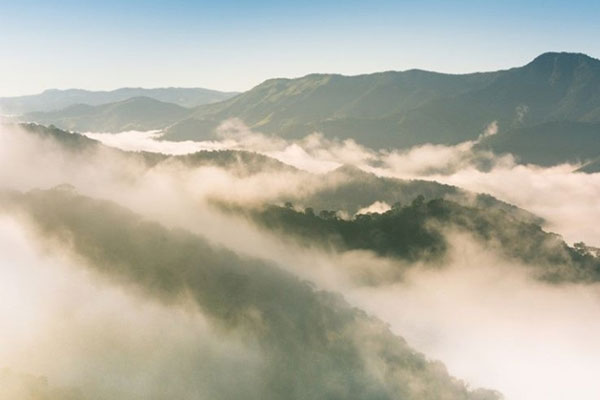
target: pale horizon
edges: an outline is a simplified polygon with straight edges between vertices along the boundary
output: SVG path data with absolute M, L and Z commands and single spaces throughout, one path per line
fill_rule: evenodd
M 368 71 L 351 73 L 344 73 L 332 71 L 327 72 L 319 71 L 314 71 L 292 76 L 276 76 L 268 77 L 241 89 L 224 89 L 217 87 L 190 85 L 171 85 L 167 84 L 163 85 L 129 85 L 125 84 L 120 86 L 106 87 L 77 87 L 73 86 L 53 87 L 48 87 L 36 92 L 8 95 L 1 95 L 0 97 L 17 97 L 35 95 L 51 90 L 62 90 L 60 91 L 73 90 L 102 91 L 110 92 L 115 90 L 127 88 L 136 89 L 152 89 L 175 88 L 197 88 L 225 92 L 235 92 L 242 93 L 251 89 L 270 79 L 294 79 L 304 77 L 310 75 L 329 74 L 347 76 L 356 76 L 387 72 L 403 72 L 413 70 L 419 70 L 436 73 L 454 75 L 463 75 L 475 73 L 484 73 L 505 70 L 525 65 L 533 60 L 539 55 L 547 53 L 559 53 L 584 54 L 592 58 L 598 59 L 599 58 L 591 54 L 575 51 L 549 50 L 532 56 L 525 61 L 518 64 L 509 64 L 485 70 L 480 69 L 461 71 L 447 71 L 424 68 L 417 66 L 399 69 L 385 69 Z
M 90 90 L 109 90 L 122 87 L 200 87 L 223 91 L 245 91 L 267 79 L 281 77 L 292 78 L 314 73 L 363 74 L 391 70 L 420 69 L 445 73 L 466 73 L 498 70 L 526 64 L 538 55 L 550 51 L 581 52 L 597 58 L 600 54 L 600 43 L 589 39 L 600 35 L 597 18 L 600 6 L 590 1 L 580 2 L 577 8 L 565 1 L 546 2 L 543 7 L 511 1 L 487 6 L 471 1 L 450 5 L 440 1 L 404 2 L 378 1 L 367 5 L 352 1 L 340 5 L 332 1 L 299 5 L 283 5 L 270 2 L 227 2 L 216 5 L 204 2 L 155 2 L 147 3 L 110 1 L 86 7 L 68 0 L 50 6 L 35 0 L 16 3 L 0 1 L 0 54 L 4 57 L 0 69 L 0 97 L 36 94 L 48 89 L 84 88 Z

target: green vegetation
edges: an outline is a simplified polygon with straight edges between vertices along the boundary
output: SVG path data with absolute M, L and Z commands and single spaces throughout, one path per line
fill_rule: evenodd
M 522 262 L 532 269 L 532 273 L 539 278 L 551 282 L 572 281 L 600 281 L 600 259 L 582 243 L 570 248 L 558 235 L 545 232 L 539 225 L 528 221 L 524 221 L 502 209 L 478 208 L 464 206 L 448 200 L 436 199 L 426 202 L 423 196 L 419 196 L 407 205 L 395 204 L 392 209 L 384 213 L 360 214 L 349 220 L 340 219 L 333 210 L 314 211 L 311 207 L 302 212 L 289 207 L 269 206 L 264 208 L 247 211 L 239 208 L 234 211 L 244 213 L 260 225 L 291 236 L 308 245 L 330 247 L 340 250 L 362 249 L 372 251 L 381 256 L 394 257 L 411 262 L 426 261 L 442 264 L 449 248 L 447 236 L 448 230 L 453 229 L 469 234 L 485 244 L 487 248 L 493 249 L 508 257 Z
M 32 123 L 26 124 L 19 124 L 18 127 L 22 128 L 25 132 L 43 140 L 48 139 L 52 140 L 64 149 L 69 151 L 76 152 L 96 150 L 105 146 L 97 141 L 80 134 L 66 132 L 52 125 L 48 127 Z M 107 146 L 106 150 L 110 150 Z
M 417 70 L 401 72 L 392 71 L 366 75 L 352 76 L 314 74 L 296 79 L 271 79 L 232 99 L 205 107 L 198 107 L 192 116 L 195 121 L 210 120 L 220 121 L 232 117 L 240 118 L 252 128 L 285 137 L 301 137 L 316 130 L 323 130 L 328 137 L 355 138 L 360 142 L 375 147 L 391 145 L 401 146 L 407 144 L 398 133 L 400 116 L 435 99 L 452 96 L 480 87 L 491 80 L 496 74 L 449 75 Z M 195 132 L 188 127 L 189 139 Z M 175 126 L 168 131 L 176 131 L 180 129 Z
M 144 92 L 130 97 L 100 105 L 77 104 L 58 111 L 30 113 L 26 116 L 28 120 L 74 130 L 113 132 L 127 130 L 165 129 L 165 140 L 203 140 L 216 138 L 215 129 L 225 119 L 238 118 L 257 131 L 287 138 L 299 138 L 319 130 L 328 138 L 352 139 L 371 148 L 401 148 L 428 143 L 451 144 L 477 139 L 491 122 L 496 121 L 499 128 L 497 135 L 484 139 L 482 146 L 500 153 L 511 152 L 523 161 L 546 165 L 569 161 L 586 161 L 600 156 L 600 61 L 582 54 L 566 53 L 545 53 L 524 66 L 503 71 L 473 74 L 454 75 L 415 70 L 400 72 L 391 71 L 366 75 L 350 76 L 315 74 L 295 79 L 270 79 L 246 92 L 219 102 L 187 108 L 169 102 L 174 100 L 173 96 L 152 97 Z
M 247 176 L 257 174 L 263 172 L 297 172 L 296 169 L 275 159 L 254 152 L 235 150 L 217 150 L 215 151 L 202 151 L 185 155 L 169 157 L 172 160 L 181 162 L 190 167 L 211 166 L 223 168 L 231 172 L 237 176 Z
M 547 123 L 562 122 L 567 126 L 555 125 L 556 132 L 548 132 L 550 142 L 565 147 L 559 158 L 544 156 L 545 148 L 531 155 L 526 148 L 522 155 L 517 144 L 506 147 L 525 160 L 541 159 L 545 163 L 573 159 L 586 159 L 590 153 L 600 154 L 600 139 L 593 142 L 585 141 L 589 145 L 572 146 L 573 134 L 582 135 L 577 123 L 600 123 L 600 61 L 582 54 L 564 53 L 545 53 L 525 66 L 497 72 L 462 75 L 450 75 L 414 70 L 402 72 L 389 72 L 349 77 L 337 75 L 311 75 L 296 79 L 275 79 L 267 81 L 249 91 L 224 102 L 197 107 L 193 115 L 185 123 L 185 129 L 180 129 L 177 124 L 170 128 L 180 138 L 192 138 L 196 135 L 210 136 L 210 132 L 203 132 L 201 124 L 233 117 L 240 118 L 253 129 L 294 139 L 319 130 L 327 137 L 352 138 L 365 145 L 375 148 L 387 147 L 398 148 L 428 143 L 453 144 L 463 141 L 476 139 L 492 121 L 498 121 L 499 137 L 506 135 L 506 142 L 526 140 L 519 137 L 520 132 L 529 137 L 529 131 L 535 131 L 535 137 L 546 141 Z M 518 128 L 531 128 L 522 132 Z
M 354 215 L 361 209 L 369 206 L 378 201 L 391 205 L 397 203 L 407 204 L 420 195 L 424 196 L 425 200 L 429 200 L 442 198 L 452 200 L 462 205 L 503 210 L 523 220 L 539 223 L 544 222 L 538 217 L 517 207 L 501 201 L 487 194 L 475 194 L 453 186 L 431 181 L 414 179 L 408 180 L 380 177 L 351 166 L 343 166 L 317 178 L 321 184 L 318 189 L 306 195 L 301 194 L 282 198 L 281 202 L 289 201 L 298 206 L 320 209 L 333 209 Z

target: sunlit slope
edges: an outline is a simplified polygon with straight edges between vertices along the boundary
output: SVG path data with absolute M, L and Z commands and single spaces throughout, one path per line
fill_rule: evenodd
M 367 75 L 351 76 L 315 74 L 295 79 L 272 79 L 264 82 L 251 90 L 224 102 L 205 107 L 198 107 L 191 120 L 169 128 L 169 134 L 183 136 L 184 129 L 188 138 L 195 136 L 193 120 L 223 120 L 229 118 L 239 118 L 254 129 L 287 137 L 301 137 L 316 130 L 323 131 L 328 137 L 353 138 L 362 143 L 376 147 L 383 145 L 402 145 L 402 139 L 398 136 L 399 120 L 398 115 L 403 115 L 433 100 L 459 94 L 482 86 L 492 80 L 495 74 L 448 75 L 418 70 L 401 72 L 391 71 Z
M 287 137 L 298 137 L 317 130 L 329 137 L 352 138 L 370 147 L 403 147 L 431 142 L 449 144 L 477 138 L 489 122 L 498 121 L 500 134 L 521 126 L 531 126 L 552 121 L 600 122 L 600 61 L 582 54 L 566 53 L 545 53 L 524 66 L 499 72 L 462 75 L 450 75 L 421 71 L 390 72 L 350 77 L 335 75 L 309 75 L 302 78 L 269 80 L 247 92 L 224 102 L 198 107 L 193 117 L 198 120 L 221 120 L 234 117 L 240 118 L 252 128 Z M 188 120 L 185 127 L 190 137 L 194 136 L 193 124 Z M 176 124 L 171 130 L 181 135 Z

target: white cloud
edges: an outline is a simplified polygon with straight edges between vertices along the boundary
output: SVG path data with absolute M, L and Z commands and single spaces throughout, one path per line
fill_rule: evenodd
M 412 268 L 403 282 L 385 287 L 386 278 L 406 269 L 404 264 L 363 251 L 337 252 L 303 247 L 280 235 L 266 232 L 239 218 L 218 213 L 206 203 L 213 197 L 260 204 L 282 194 L 314 190 L 315 179 L 301 173 L 261 173 L 242 178 L 216 167 L 190 168 L 174 163 L 148 169 L 140 163 L 103 152 L 78 156 L 64 154 L 51 142 L 0 132 L 0 187 L 25 190 L 50 187 L 66 182 L 75 185 L 81 193 L 115 201 L 165 225 L 186 228 L 237 252 L 272 261 L 321 288 L 343 292 L 351 302 L 390 323 L 393 329 L 419 350 L 446 363 L 452 373 L 473 383 L 501 390 L 512 400 L 579 398 L 589 400 L 599 397 L 594 371 L 598 370 L 600 322 L 598 286 L 549 285 L 531 280 L 525 273 L 526 267 L 505 260 L 469 239 L 452 233 L 452 262 L 443 269 L 424 266 Z M 173 362 L 166 353 L 181 354 L 182 347 L 193 346 L 189 334 L 196 334 L 212 345 L 213 336 L 200 315 L 171 311 L 152 304 L 139 304 L 139 299 L 110 286 L 103 286 L 85 276 L 66 277 L 74 263 L 71 259 L 43 258 L 14 222 L 0 222 L 1 271 L 0 288 L 5 296 L 0 308 L 0 326 L 15 340 L 0 342 L 0 359 L 9 360 L 20 370 L 52 376 L 61 384 L 81 381 L 76 367 L 89 356 L 97 357 L 89 368 L 108 369 L 111 365 L 97 348 L 72 347 L 71 358 L 52 365 L 54 352 L 31 355 L 32 343 L 47 343 L 50 349 L 64 349 L 75 336 L 57 337 L 59 328 L 82 332 L 89 341 L 114 340 L 127 350 L 122 354 L 108 353 L 112 362 L 127 364 L 151 348 L 165 346 L 153 360 L 158 364 Z M 474 154 L 470 142 L 452 146 L 425 145 L 404 151 L 372 151 L 353 142 L 329 140 L 315 134 L 297 141 L 274 140 L 231 124 L 228 134 L 214 142 L 176 144 L 133 133 L 112 137 L 97 136 L 129 149 L 181 152 L 207 147 L 246 149 L 274 156 L 307 170 L 322 172 L 346 162 L 385 176 L 433 179 L 497 196 L 547 218 L 550 227 L 573 241 L 584 240 L 592 244 L 600 244 L 600 232 L 594 222 L 600 220 L 600 209 L 595 200 L 600 193 L 600 174 L 573 174 L 573 164 L 546 168 L 518 165 L 509 157 L 497 158 L 488 153 Z M 143 329 L 144 346 L 132 342 L 131 332 L 125 327 L 132 317 Z M 241 351 L 232 363 L 257 360 L 237 342 L 217 342 Z M 170 325 L 183 327 L 162 338 L 154 332 Z M 374 203 L 367 209 L 384 211 L 390 205 Z M 365 287 L 360 278 L 368 275 L 376 286 Z M 82 293 L 96 295 L 94 300 L 86 304 Z M 83 302 L 83 316 L 71 305 Z M 489 168 L 479 168 L 480 160 L 490 161 Z M 97 335 L 108 325 L 108 338 Z M 75 318 L 64 321 L 63 314 L 75 313 Z M 47 305 L 43 299 L 54 296 L 55 301 Z M 94 387 L 104 383 L 83 380 Z M 140 377 L 139 390 L 147 383 Z M 216 345 L 217 356 L 224 349 Z M 22 293 L 31 294 L 23 302 Z
M 518 165 L 510 155 L 498 157 L 489 152 L 472 150 L 475 142 L 470 141 L 451 146 L 426 144 L 405 150 L 375 151 L 362 146 L 351 140 L 340 141 L 327 139 L 317 132 L 300 140 L 288 141 L 253 132 L 237 120 L 225 122 L 219 129 L 221 140 L 205 142 L 171 142 L 157 140 L 156 134 L 126 133 L 118 137 L 104 135 L 95 137 L 110 145 L 127 149 L 159 151 L 172 154 L 178 154 L 206 149 L 238 149 L 259 152 L 306 171 L 317 173 L 327 172 L 343 164 L 350 164 L 382 176 L 427 179 L 459 186 L 472 191 L 487 193 L 532 212 L 548 220 L 546 228 L 561 234 L 571 243 L 582 240 L 592 245 L 600 245 L 600 229 L 594 221 L 600 220 L 600 207 L 595 200 L 600 194 L 600 174 L 582 174 L 572 172 L 579 166 L 568 164 L 547 168 L 530 165 Z M 491 122 L 482 135 L 490 135 L 497 131 L 497 123 Z
M 600 285 L 551 285 L 532 280 L 526 273 L 527 266 L 517 267 L 513 261 L 508 262 L 466 237 L 455 234 L 450 235 L 452 244 L 451 262 L 443 268 L 419 268 L 410 270 L 403 281 L 389 286 L 365 287 L 347 291 L 346 295 L 356 304 L 391 324 L 394 331 L 402 335 L 414 346 L 429 356 L 442 360 L 453 375 L 463 378 L 474 385 L 495 388 L 512 400 L 561 400 L 567 398 L 592 400 L 600 397 L 600 389 L 595 372 L 600 366 L 600 345 L 597 339 L 600 334 Z
M 369 206 L 358 210 L 356 214 L 380 213 L 384 213 L 392 208 L 391 207 L 391 206 L 385 202 L 379 201 L 375 202 Z

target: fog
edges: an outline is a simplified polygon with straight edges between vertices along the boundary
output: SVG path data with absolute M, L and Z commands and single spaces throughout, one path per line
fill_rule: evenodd
M 0 304 L 0 327 L 2 334 L 0 345 L 0 359 L 3 366 L 15 372 L 47 377 L 52 386 L 75 388 L 86 399 L 100 398 L 147 399 L 177 398 L 188 399 L 219 394 L 222 398 L 254 397 L 261 364 L 261 354 L 247 339 L 214 331 L 198 309 L 182 298 L 179 305 L 167 307 L 109 282 L 91 272 L 62 247 L 40 245 L 40 240 L 22 219 L 1 215 L 0 220 L 0 287 L 3 300 Z M 2 399 L 18 400 L 17 393 L 2 393 Z
M 0 188 L 25 191 L 68 183 L 83 195 L 111 200 L 163 225 L 184 228 L 239 254 L 269 261 L 323 289 L 342 293 L 351 304 L 379 317 L 418 350 L 445 363 L 450 373 L 473 384 L 499 390 L 509 399 L 597 399 L 600 394 L 593 372 L 600 367 L 600 307 L 598 285 L 547 284 L 533 279 L 524 266 L 508 260 L 465 233 L 447 231 L 451 250 L 444 267 L 422 264 L 408 266 L 398 260 L 379 257 L 367 251 L 338 251 L 308 247 L 213 207 L 214 200 L 250 205 L 273 201 L 283 195 L 317 190 L 322 182 L 299 171 L 265 171 L 241 177 L 223 168 L 208 166 L 194 168 L 172 161 L 149 168 L 141 160 L 104 150 L 76 154 L 49 140 L 42 140 L 4 126 L 0 132 Z M 32 229 L 27 217 L 3 213 L 0 219 L 0 290 L 4 294 L 0 307 L 0 366 L 24 373 L 47 376 L 53 386 L 75 387 L 98 398 L 197 398 L 198 393 L 210 398 L 260 397 L 257 387 L 263 355 L 249 339 L 234 332 L 224 336 L 185 296 L 168 306 L 93 273 L 64 243 L 47 243 Z M 274 139 L 251 131 L 235 120 L 222 125 L 216 140 L 208 142 L 172 142 L 161 140 L 158 133 L 86 134 L 116 148 L 182 154 L 203 150 L 236 149 L 256 151 L 312 173 L 326 172 L 347 163 L 382 176 L 432 179 L 491 194 L 545 218 L 547 229 L 563 234 L 570 243 L 582 240 L 593 245 L 600 245 L 600 230 L 593 223 L 600 220 L 600 206 L 594 201 L 600 193 L 600 174 L 574 174 L 575 164 L 548 168 L 520 165 L 510 156 L 498 157 L 486 152 L 473 152 L 473 141 L 453 146 L 426 145 L 404 151 L 374 151 L 349 140 L 330 140 L 317 133 L 300 140 Z M 384 212 L 391 205 L 380 202 L 358 212 Z M 401 280 L 390 285 L 385 277 L 406 270 Z M 493 123 L 485 134 L 493 134 Z
M 600 221 L 600 202 L 594 201 L 600 194 L 600 173 L 589 174 L 572 172 L 577 166 L 566 164 L 548 168 L 518 165 L 495 168 L 489 172 L 483 172 L 473 168 L 464 169 L 449 176 L 428 176 L 428 178 L 463 187 L 473 191 L 489 193 L 499 198 L 528 210 L 543 218 L 548 222 L 545 226 L 547 230 L 559 233 L 570 243 L 581 241 L 596 247 L 600 246 L 600 226 L 594 221 Z
M 581 241 L 593 246 L 600 246 L 600 226 L 590 221 L 600 221 L 600 203 L 591 200 L 600 196 L 600 173 L 590 174 L 574 172 L 581 164 L 566 164 L 549 167 L 519 164 L 510 154 L 497 156 L 487 151 L 474 150 L 475 141 L 468 141 L 452 146 L 426 144 L 405 150 L 371 150 L 350 139 L 344 141 L 327 139 L 317 132 L 299 140 L 283 140 L 252 131 L 237 119 L 223 123 L 218 129 L 215 141 L 193 142 L 172 142 L 160 139 L 156 132 L 147 133 L 133 132 L 118 134 L 86 134 L 109 145 L 128 150 L 145 150 L 158 151 L 170 154 L 180 154 L 202 150 L 231 149 L 255 151 L 306 171 L 317 173 L 327 172 L 345 164 L 353 165 L 380 176 L 427 179 L 454 185 L 471 191 L 490 194 L 497 198 L 532 212 L 546 220 L 545 229 L 561 234 L 569 244 Z M 493 121 L 480 135 L 484 137 L 497 133 L 497 125 Z
M 452 259 L 443 271 L 421 268 L 410 271 L 404 282 L 375 288 L 364 287 L 349 291 L 347 295 L 356 303 L 390 323 L 395 332 L 401 333 L 409 342 L 430 356 L 444 361 L 452 373 L 480 386 L 497 388 L 509 399 L 595 399 L 600 395 L 595 372 L 600 368 L 600 346 L 597 340 L 600 330 L 600 285 L 549 285 L 533 280 L 521 269 L 458 233 L 452 233 Z

